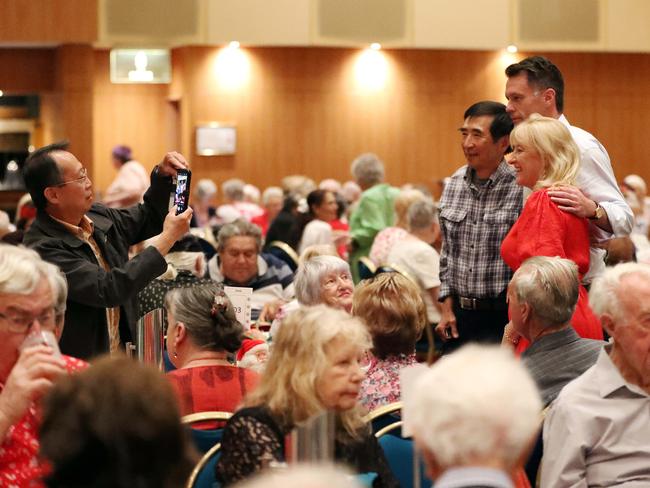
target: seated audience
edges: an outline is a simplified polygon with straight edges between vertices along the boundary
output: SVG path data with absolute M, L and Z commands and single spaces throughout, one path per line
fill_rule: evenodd
M 213 205 L 214 198 L 217 194 L 217 188 L 213 180 L 204 178 L 197 181 L 191 196 L 192 200 L 191 206 L 193 210 L 192 219 L 190 223 L 190 227 L 206 227 L 214 225 L 218 223 L 216 215 L 216 209 Z
M 440 231 L 435 207 L 432 202 L 425 200 L 419 200 L 410 206 L 407 214 L 408 230 L 407 236 L 395 243 L 388 256 L 387 265 L 395 265 L 414 279 L 419 287 L 422 298 L 426 305 L 428 321 L 432 324 L 438 324 L 441 317 L 441 305 L 438 300 L 438 295 L 441 283 L 439 273 L 440 256 L 432 245 L 439 235 Z
M 139 317 L 141 317 L 150 311 L 164 307 L 166 293 L 173 289 L 214 283 L 210 278 L 204 278 L 206 270 L 205 256 L 199 243 L 198 238 L 190 234 L 186 234 L 175 243 L 165 257 L 167 264 L 167 271 L 161 275 L 146 286 L 138 295 Z
M 170 360 L 177 369 L 168 373 L 167 377 L 173 384 L 178 397 L 182 415 L 204 411 L 217 411 L 234 412 L 244 395 L 255 387 L 259 376 L 250 370 L 237 367 L 228 361 L 228 354 L 234 354 L 242 345 L 244 334 L 243 326 L 237 321 L 232 305 L 226 296 L 221 285 L 212 284 L 172 290 L 168 293 L 165 301 L 168 321 L 166 342 Z
M 275 219 L 282 209 L 284 196 L 281 188 L 276 186 L 272 186 L 265 189 L 262 195 L 263 214 L 262 214 L 251 219 L 251 222 L 260 227 L 263 236 L 267 236 L 268 229 L 271 223 Z
M 572 260 L 577 264 L 581 281 L 590 268 L 590 243 L 588 219 L 562 210 L 551 199 L 549 192 L 559 185 L 574 187 L 580 167 L 580 151 L 566 126 L 556 119 L 533 114 L 515 127 L 510 136 L 510 142 L 513 152 L 509 163 L 515 168 L 517 185 L 534 190 L 526 201 L 521 214 L 501 243 L 501 254 L 504 261 L 513 271 L 517 270 L 526 259 L 533 256 L 557 256 Z M 602 327 L 590 307 L 586 289 L 581 284 L 577 306 L 570 322 L 580 337 L 603 339 Z M 517 352 L 523 352 L 529 345 L 527 339 L 521 339 L 517 345 Z
M 306 176 L 297 174 L 295 175 L 290 175 L 281 179 L 281 186 L 285 194 L 285 195 L 294 194 L 301 198 L 305 198 L 309 193 L 317 188 L 314 181 Z
M 319 189 L 311 192 L 307 197 L 307 201 L 308 209 L 307 213 L 300 215 L 297 220 L 292 241 L 297 243 L 297 249 L 300 254 L 309 246 L 321 244 L 331 244 L 337 246 L 348 239 L 347 232 L 333 230 L 330 223 L 338 218 L 338 206 L 334 192 Z
M 242 219 L 249 221 L 253 218 L 262 214 L 262 209 L 256 204 L 244 201 L 244 188 L 245 184 L 241 179 L 233 178 L 222 182 L 222 192 L 226 203 L 218 207 L 216 212 L 218 218 L 221 223 L 229 223 L 238 219 Z
M 311 305 L 322 304 L 351 313 L 354 287 L 349 265 L 337 256 L 323 255 L 306 260 L 299 268 L 295 280 L 295 292 L 297 301 L 302 305 Z
M 632 234 L 636 234 L 648 237 L 650 222 L 650 202 L 647 196 L 647 187 L 643 178 L 635 174 L 630 174 L 625 177 L 620 185 L 621 190 L 634 215 L 634 226 L 632 230 Z
M 405 238 L 408 234 L 408 230 L 407 212 L 412 203 L 426 199 L 419 190 L 410 189 L 400 191 L 394 202 L 394 209 L 395 221 L 394 225 L 381 230 L 374 239 L 369 256 L 377 266 L 388 264 L 388 256 L 394 245 Z
M 62 380 L 54 387 L 46 398 L 41 429 L 41 454 L 51 465 L 51 471 L 46 478 L 47 486 L 53 488 L 104 488 L 175 488 L 183 485 L 192 467 L 186 435 L 180 422 L 178 408 L 171 388 L 159 371 L 124 357 L 104 357 L 82 373 Z
M 131 147 L 123 145 L 118 145 L 113 148 L 112 153 L 112 160 L 114 168 L 118 171 L 116 177 L 107 189 L 103 199 L 106 206 L 113 208 L 126 208 L 141 202 L 146 191 L 149 187 L 149 175 L 147 171 L 141 163 L 133 159 Z
M 284 200 L 282 209 L 275 218 L 270 223 L 265 239 L 265 249 L 273 242 L 278 241 L 286 243 L 292 246 L 292 232 L 298 216 L 298 211 L 299 201 L 297 195 L 288 195 Z
M 265 468 L 271 463 L 285 461 L 285 438 L 295 426 L 327 411 L 334 412 L 336 416 L 335 459 L 350 466 L 358 473 L 374 472 L 378 474 L 373 486 L 378 487 L 397 486 L 381 449 L 369 426 L 363 422 L 357 399 L 363 374 L 359 362 L 364 352 L 370 345 L 370 338 L 364 325 L 357 319 L 341 311 L 319 305 L 315 307 L 305 307 L 289 315 L 274 340 L 273 350 L 259 386 L 245 401 L 245 408 L 239 411 L 228 421 L 223 434 L 222 454 L 216 465 L 217 480 L 228 486 Z
M 650 266 L 636 263 L 624 263 L 608 269 L 591 284 L 590 297 L 593 308 L 613 341 L 602 349 L 595 365 L 564 388 L 552 405 L 544 424 L 544 455 L 541 467 L 541 488 L 598 487 L 650 487 L 650 393 L 650 365 L 648 358 L 650 343 L 649 307 L 650 303 Z
M 222 227 L 217 237 L 218 243 L 217 254 L 209 262 L 209 277 L 228 286 L 247 287 L 252 288 L 253 292 L 251 299 L 252 320 L 271 321 L 282 304 L 292 299 L 294 295 L 293 274 L 290 268 L 283 262 L 273 256 L 261 252 L 262 236 L 259 228 L 242 218 Z
M 426 324 L 426 308 L 420 296 L 418 287 L 409 279 L 396 273 L 382 273 L 369 280 L 362 281 L 355 291 L 353 306 L 354 315 L 364 320 L 372 338 L 373 346 L 371 363 L 361 386 L 360 401 L 370 411 L 383 405 L 399 401 L 401 397 L 399 376 L 402 369 L 416 364 L 415 345 Z
M 258 187 L 249 183 L 245 184 L 243 189 L 244 197 L 244 201 L 247 202 L 252 203 L 259 206 L 260 200 L 260 195 L 261 197 L 260 191 Z
M 548 405 L 554 400 L 565 385 L 583 373 L 595 363 L 600 351 L 605 343 L 602 341 L 580 338 L 570 323 L 578 298 L 579 283 L 577 266 L 574 262 L 563 258 L 538 256 L 527 259 L 515 273 L 508 287 L 508 301 L 513 333 L 525 337 L 531 344 L 521 357 L 539 388 L 544 406 Z M 511 338 L 506 336 L 505 342 Z
M 47 345 L 34 345 L 22 346 L 26 339 L 33 334 L 47 331 L 53 332 L 58 340 L 63 328 L 63 318 L 67 293 L 66 283 L 58 268 L 41 260 L 36 252 L 0 243 L 0 486 L 42 486 L 39 481 L 46 467 L 38 457 L 41 396 L 52 387 L 57 378 L 82 368 L 86 365 L 83 361 L 60 354 Z
M 509 352 L 494 346 L 467 345 L 456 352 L 442 358 L 417 380 L 403 415 L 413 414 L 410 419 L 416 443 L 421 449 L 429 477 L 433 480 L 436 488 L 488 487 L 493 488 L 513 488 L 513 474 L 524 459 L 540 424 L 541 401 L 535 385 L 523 365 Z
M 375 154 L 367 153 L 359 156 L 352 162 L 351 172 L 363 192 L 356 207 L 350 217 L 351 252 L 350 257 L 350 264 L 356 283 L 359 279 L 357 266 L 359 258 L 363 256 L 368 256 L 373 241 L 378 232 L 389 226 L 393 225 L 393 207 L 395 198 L 399 194 L 399 190 L 384 182 L 384 164 Z

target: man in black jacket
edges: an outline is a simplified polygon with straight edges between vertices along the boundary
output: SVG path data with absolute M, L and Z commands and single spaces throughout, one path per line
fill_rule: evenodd
M 176 240 L 188 231 L 191 214 L 191 208 L 177 216 L 174 210 L 168 211 L 170 193 L 174 188 L 172 180 L 178 169 L 187 168 L 187 163 L 181 154 L 174 152 L 167 153 L 151 175 L 151 185 L 144 197 L 144 203 L 123 210 L 111 209 L 101 204 L 93 203 L 93 188 L 86 169 L 73 154 L 67 151 L 68 144 L 64 142 L 43 147 L 32 153 L 27 160 L 24 175 L 26 184 L 38 212 L 36 219 L 25 236 L 24 243 L 37 251 L 44 259 L 57 265 L 66 274 L 69 288 L 64 330 L 60 342 L 62 353 L 85 359 L 106 352 L 115 352 L 126 343 L 135 339 L 136 295 L 152 280 L 164 272 L 167 266 L 164 257 Z M 128 250 L 131 245 L 153 237 L 152 244 L 132 259 L 128 258 Z

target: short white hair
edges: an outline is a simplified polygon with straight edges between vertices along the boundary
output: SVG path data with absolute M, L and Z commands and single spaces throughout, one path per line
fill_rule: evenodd
M 329 273 L 334 272 L 340 273 L 344 272 L 351 276 L 350 268 L 348 263 L 337 256 L 323 255 L 316 256 L 304 262 L 298 269 L 294 281 L 295 296 L 299 303 L 303 305 L 314 305 L 323 303 L 321 296 L 322 286 L 321 281 L 324 276 Z
M 229 200 L 238 201 L 243 200 L 244 196 L 244 189 L 245 183 L 241 179 L 233 178 L 227 180 L 223 182 L 221 188 L 225 198 Z
M 616 321 L 620 321 L 624 316 L 625 312 L 620 300 L 620 296 L 618 292 L 623 278 L 630 275 L 637 275 L 650 281 L 650 265 L 641 263 L 629 262 L 606 268 L 603 274 L 596 278 L 592 283 L 589 294 L 589 301 L 592 309 L 597 316 L 600 317 L 606 314 L 612 316 Z
M 407 215 L 408 227 L 410 231 L 422 230 L 431 228 L 434 223 L 438 223 L 437 213 L 435 204 L 431 201 L 425 198 L 424 199 L 418 200 L 412 203 L 408 208 Z
M 206 178 L 198 180 L 195 190 L 196 197 L 200 200 L 203 200 L 211 198 L 217 194 L 217 187 L 213 180 Z
M 384 164 L 378 157 L 378 156 L 372 153 L 364 153 L 356 158 L 351 165 L 351 173 L 359 184 L 363 186 L 369 187 L 382 182 L 384 178 Z
M 244 197 L 247 201 L 255 203 L 259 203 L 260 199 L 260 192 L 259 188 L 254 185 L 248 183 L 244 185 L 243 191 Z
M 55 265 L 45 261 L 40 260 L 37 264 L 41 270 L 42 274 L 46 277 L 49 283 L 53 298 L 54 303 L 55 313 L 58 316 L 62 316 L 65 314 L 67 301 L 68 285 L 65 274 Z
M 36 251 L 21 246 L 19 247 L 6 244 L 0 244 L 0 294 L 9 294 L 28 295 L 34 292 L 44 278 L 47 278 L 46 267 L 42 265 L 43 261 Z
M 330 488 L 334 487 L 339 488 L 361 488 L 362 485 L 357 482 L 355 477 L 347 468 L 340 466 L 336 466 L 324 464 L 297 464 L 281 470 L 267 470 L 258 475 L 235 486 L 235 488 Z
M 340 193 L 342 188 L 341 183 L 335 179 L 329 178 L 322 180 L 319 184 L 319 189 L 330 191 L 334 193 Z
M 512 352 L 497 346 L 466 345 L 451 355 L 442 358 L 420 377 L 414 386 L 411 407 L 413 425 L 417 440 L 433 455 L 440 466 L 446 468 L 494 458 L 499 459 L 509 467 L 513 467 L 541 424 L 542 402 L 536 386 L 523 364 L 515 358 Z
M 264 206 L 268 204 L 272 198 L 277 198 L 283 200 L 284 196 L 284 192 L 280 187 L 276 186 L 270 186 L 265 189 L 262 195 L 262 203 Z

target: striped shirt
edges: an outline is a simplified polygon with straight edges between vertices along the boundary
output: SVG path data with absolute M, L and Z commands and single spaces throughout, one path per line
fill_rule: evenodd
M 477 184 L 475 180 L 476 171 L 466 165 L 455 172 L 445 187 L 440 205 L 440 223 L 443 239 L 443 245 L 440 260 L 440 277 L 441 285 L 439 295 L 441 301 L 448 296 L 455 295 L 478 298 L 495 298 L 507 287 L 513 273 L 500 256 L 501 243 L 521 212 L 523 200 L 523 190 L 516 184 L 514 172 L 504 159 L 484 184 Z

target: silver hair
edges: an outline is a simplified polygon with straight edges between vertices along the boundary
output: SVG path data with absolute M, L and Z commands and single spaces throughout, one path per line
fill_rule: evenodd
M 41 272 L 47 277 L 53 297 L 55 313 L 58 317 L 65 315 L 68 290 L 68 284 L 65 274 L 55 265 L 41 260 L 37 265 L 41 268 Z
M 356 158 L 351 165 L 351 173 L 361 186 L 369 187 L 382 182 L 384 178 L 384 164 L 378 157 L 378 156 L 372 153 L 364 153 Z
M 196 252 L 182 251 L 180 252 L 170 252 L 165 256 L 165 260 L 167 263 L 167 270 L 157 278 L 163 280 L 172 280 L 176 278 L 179 271 L 184 270 L 192 272 L 195 276 L 202 277 L 205 273 L 206 264 L 205 259 L 205 254 L 201 252 Z M 199 258 L 201 262 L 198 270 L 196 269 Z
M 520 303 L 525 303 L 531 306 L 534 315 L 541 321 L 543 325 L 551 327 L 565 324 L 569 322 L 574 312 L 578 300 L 579 288 L 579 280 L 578 267 L 573 261 L 558 257 L 536 256 L 526 260 L 515 273 L 511 281 L 511 285 Z
M 19 247 L 6 244 L 0 244 L 0 294 L 8 294 L 29 295 L 37 288 L 43 278 L 47 278 L 45 267 L 40 265 L 42 260 L 36 251 L 23 247 Z
M 325 464 L 294 464 L 286 469 L 278 470 L 267 470 L 238 485 L 237 488 L 330 488 L 334 486 L 338 488 L 361 488 L 361 485 L 347 468 L 342 466 L 332 466 Z
M 336 256 L 322 255 L 313 257 L 302 264 L 297 271 L 294 281 L 295 296 L 300 304 L 307 305 L 314 305 L 322 303 L 321 294 L 321 280 L 327 274 L 333 272 L 342 273 L 346 273 L 351 276 L 350 268 L 347 262 Z
M 225 198 L 229 200 L 237 201 L 241 201 L 244 197 L 244 187 L 245 183 L 241 179 L 233 178 L 227 180 L 223 182 L 221 187 Z
M 409 230 L 419 230 L 431 228 L 433 224 L 438 222 L 436 207 L 434 203 L 429 200 L 425 199 L 423 200 L 415 201 L 409 206 L 407 214 L 407 219 Z
M 217 187 L 213 180 L 205 178 L 198 180 L 195 189 L 195 194 L 198 199 L 203 200 L 213 197 L 217 194 Z
M 262 195 L 262 204 L 267 205 L 272 198 L 278 198 L 283 200 L 284 196 L 283 190 L 277 186 L 270 186 L 272 187 L 267 187 L 264 191 Z
M 436 459 L 442 469 L 496 458 L 509 469 L 514 467 L 540 425 L 541 399 L 535 384 L 522 362 L 517 360 L 511 352 L 497 346 L 468 345 L 438 361 L 416 381 L 409 404 L 413 428 L 416 437 Z
M 243 191 L 244 199 L 250 202 L 259 203 L 260 199 L 260 192 L 259 188 L 254 185 L 248 183 L 244 185 Z
M 637 275 L 650 281 L 650 265 L 638 263 L 629 262 L 606 268 L 605 272 L 593 281 L 589 293 L 589 301 L 592 309 L 597 316 L 601 316 L 607 314 L 612 316 L 616 321 L 620 321 L 625 315 L 618 291 L 622 280 L 626 276 L 633 275 Z
M 261 250 L 262 242 L 262 235 L 259 227 L 241 218 L 222 226 L 217 236 L 218 246 L 218 251 L 222 251 L 231 237 L 240 236 L 253 237 L 256 243 L 258 252 Z

